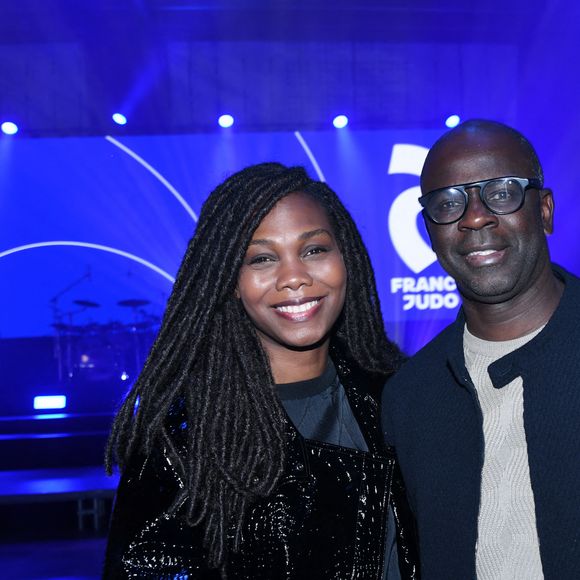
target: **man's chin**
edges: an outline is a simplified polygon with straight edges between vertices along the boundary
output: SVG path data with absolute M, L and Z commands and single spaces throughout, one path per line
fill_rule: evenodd
M 511 299 L 516 293 L 514 283 L 498 283 L 498 281 L 491 282 L 489 280 L 478 283 L 472 282 L 468 285 L 462 285 L 458 284 L 458 290 L 463 299 L 473 302 L 477 302 L 487 304 L 497 304 L 505 302 Z

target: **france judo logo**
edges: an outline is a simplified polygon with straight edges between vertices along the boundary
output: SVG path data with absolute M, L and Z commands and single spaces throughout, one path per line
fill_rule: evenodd
M 399 257 L 414 274 L 418 274 L 436 262 L 436 256 L 419 231 L 417 225 L 417 218 L 422 209 L 417 199 L 421 195 L 420 186 L 413 186 L 400 193 L 391 205 L 388 217 L 389 234 L 393 245 Z M 448 276 L 412 276 L 391 278 L 390 289 L 392 294 L 402 293 L 403 311 L 415 308 L 419 310 L 436 310 L 442 308 L 453 309 L 458 305 L 459 301 L 454 280 Z M 394 144 L 388 170 L 388 174 L 407 174 L 419 177 L 428 151 L 425 147 L 408 144 Z

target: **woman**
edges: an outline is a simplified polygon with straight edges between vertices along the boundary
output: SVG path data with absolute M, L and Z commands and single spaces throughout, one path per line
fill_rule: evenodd
M 142 373 L 115 420 L 109 444 L 108 470 L 115 456 L 123 473 L 114 509 L 105 564 L 105 578 L 362 579 L 399 578 L 416 578 L 404 499 L 396 506 L 396 496 L 401 490 L 392 453 L 382 445 L 376 400 L 381 386 L 398 364 L 401 354 L 385 335 L 370 261 L 353 220 L 336 196 L 325 184 L 311 180 L 302 169 L 269 163 L 249 167 L 230 177 L 212 193 L 203 206 L 198 225 L 181 265 L 160 331 Z M 393 513 L 398 521 L 396 540 Z

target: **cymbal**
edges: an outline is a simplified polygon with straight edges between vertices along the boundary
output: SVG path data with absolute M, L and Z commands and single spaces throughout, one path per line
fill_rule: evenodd
M 100 307 L 99 303 L 93 301 L 87 300 L 78 299 L 73 301 L 77 305 L 89 308 L 93 308 Z
M 144 306 L 150 303 L 150 301 L 141 299 L 125 299 L 127 300 L 122 300 L 117 303 L 119 306 L 126 307 L 136 308 L 137 307 Z

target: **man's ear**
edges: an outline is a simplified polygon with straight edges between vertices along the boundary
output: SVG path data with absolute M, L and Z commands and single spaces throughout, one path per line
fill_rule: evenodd
M 555 208 L 552 190 L 548 188 L 539 190 L 540 200 L 540 208 L 543 227 L 545 234 L 549 235 L 553 233 L 553 226 L 554 208 Z

